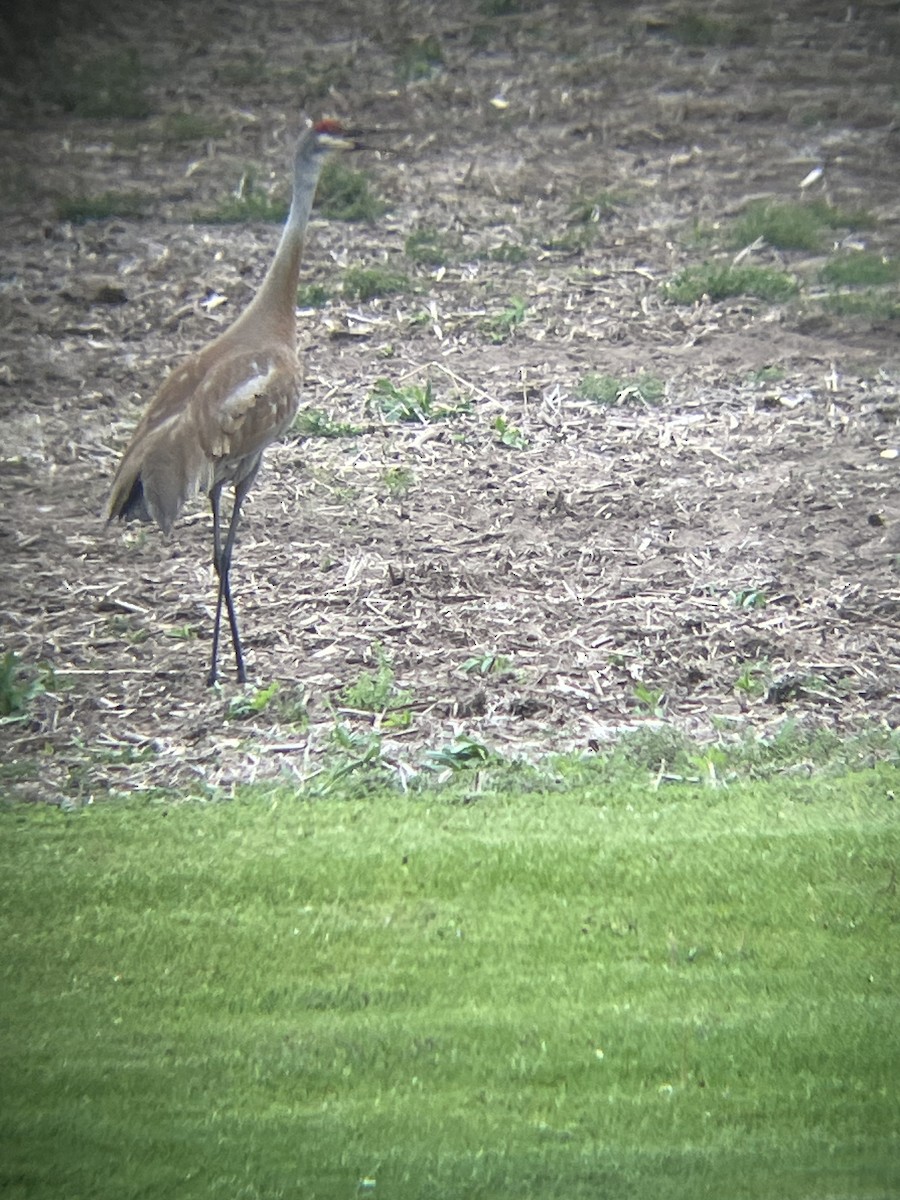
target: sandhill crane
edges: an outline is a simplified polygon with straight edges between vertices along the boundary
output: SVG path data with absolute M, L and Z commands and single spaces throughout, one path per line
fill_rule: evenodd
M 148 406 L 121 461 L 113 483 L 107 511 L 108 519 L 154 521 L 167 535 L 187 500 L 201 490 L 209 495 L 213 515 L 214 567 L 219 579 L 208 684 L 215 684 L 223 600 L 227 611 L 239 682 L 247 681 L 229 575 L 241 506 L 255 478 L 264 449 L 286 432 L 298 411 L 302 374 L 296 351 L 296 296 L 304 237 L 321 168 L 329 150 L 354 148 L 337 121 L 328 119 L 306 125 L 295 146 L 292 204 L 275 256 L 253 301 L 227 330 L 172 371 Z M 220 496 L 226 483 L 234 486 L 233 510 L 223 546 L 221 537 Z

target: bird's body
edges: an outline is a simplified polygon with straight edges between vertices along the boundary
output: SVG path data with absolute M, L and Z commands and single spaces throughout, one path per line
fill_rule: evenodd
M 199 492 L 209 493 L 216 483 L 235 483 L 256 469 L 263 450 L 287 431 L 298 409 L 302 379 L 295 352 L 283 345 L 259 343 L 256 347 L 235 345 L 230 330 L 177 368 L 168 378 L 148 408 L 121 463 L 110 500 L 110 517 L 153 521 L 168 534 L 186 501 Z
M 287 431 L 299 408 L 302 375 L 296 351 L 296 296 L 304 235 L 326 150 L 351 147 L 335 121 L 323 121 L 308 127 L 299 139 L 295 156 L 292 205 L 273 262 L 254 300 L 229 328 L 173 371 L 149 405 L 117 470 L 108 506 L 108 519 L 153 521 L 168 534 L 187 500 L 202 490 L 210 496 L 214 520 L 214 566 L 220 579 L 209 683 L 216 682 L 218 638 L 223 600 L 227 608 L 240 682 L 246 677 L 229 581 L 229 570 L 241 504 L 255 477 L 264 449 Z M 222 487 L 228 484 L 235 488 L 234 505 L 225 545 L 221 545 L 219 504 Z

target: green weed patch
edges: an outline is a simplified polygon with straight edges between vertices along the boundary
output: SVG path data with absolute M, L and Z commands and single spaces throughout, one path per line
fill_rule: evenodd
M 694 303 L 704 298 L 714 301 L 739 296 L 747 296 L 771 302 L 781 302 L 797 294 L 798 286 L 796 280 L 786 272 L 771 268 L 743 264 L 737 265 L 726 262 L 708 262 L 694 266 L 686 267 L 663 286 L 664 294 L 676 303 Z

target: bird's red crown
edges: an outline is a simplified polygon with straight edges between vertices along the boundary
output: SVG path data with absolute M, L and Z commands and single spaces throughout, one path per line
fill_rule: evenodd
M 316 133 L 338 136 L 345 132 L 340 121 L 334 118 L 324 118 L 314 123 L 313 128 Z

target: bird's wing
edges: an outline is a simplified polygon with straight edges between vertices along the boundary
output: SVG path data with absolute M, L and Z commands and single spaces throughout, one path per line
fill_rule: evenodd
M 238 350 L 220 358 L 207 373 L 192 398 L 191 416 L 200 444 L 222 478 L 230 475 L 228 468 L 245 459 L 256 457 L 271 443 L 285 432 L 296 414 L 300 393 L 300 371 L 295 354 L 280 347 L 267 350 Z
M 224 351 L 214 342 L 173 371 L 149 405 L 120 464 L 113 486 L 108 509 L 109 518 L 137 516 L 153 520 L 168 533 L 186 501 L 199 491 L 205 491 L 215 482 L 244 475 L 268 444 L 283 434 L 294 417 L 299 399 L 300 379 L 296 356 L 283 348 Z

